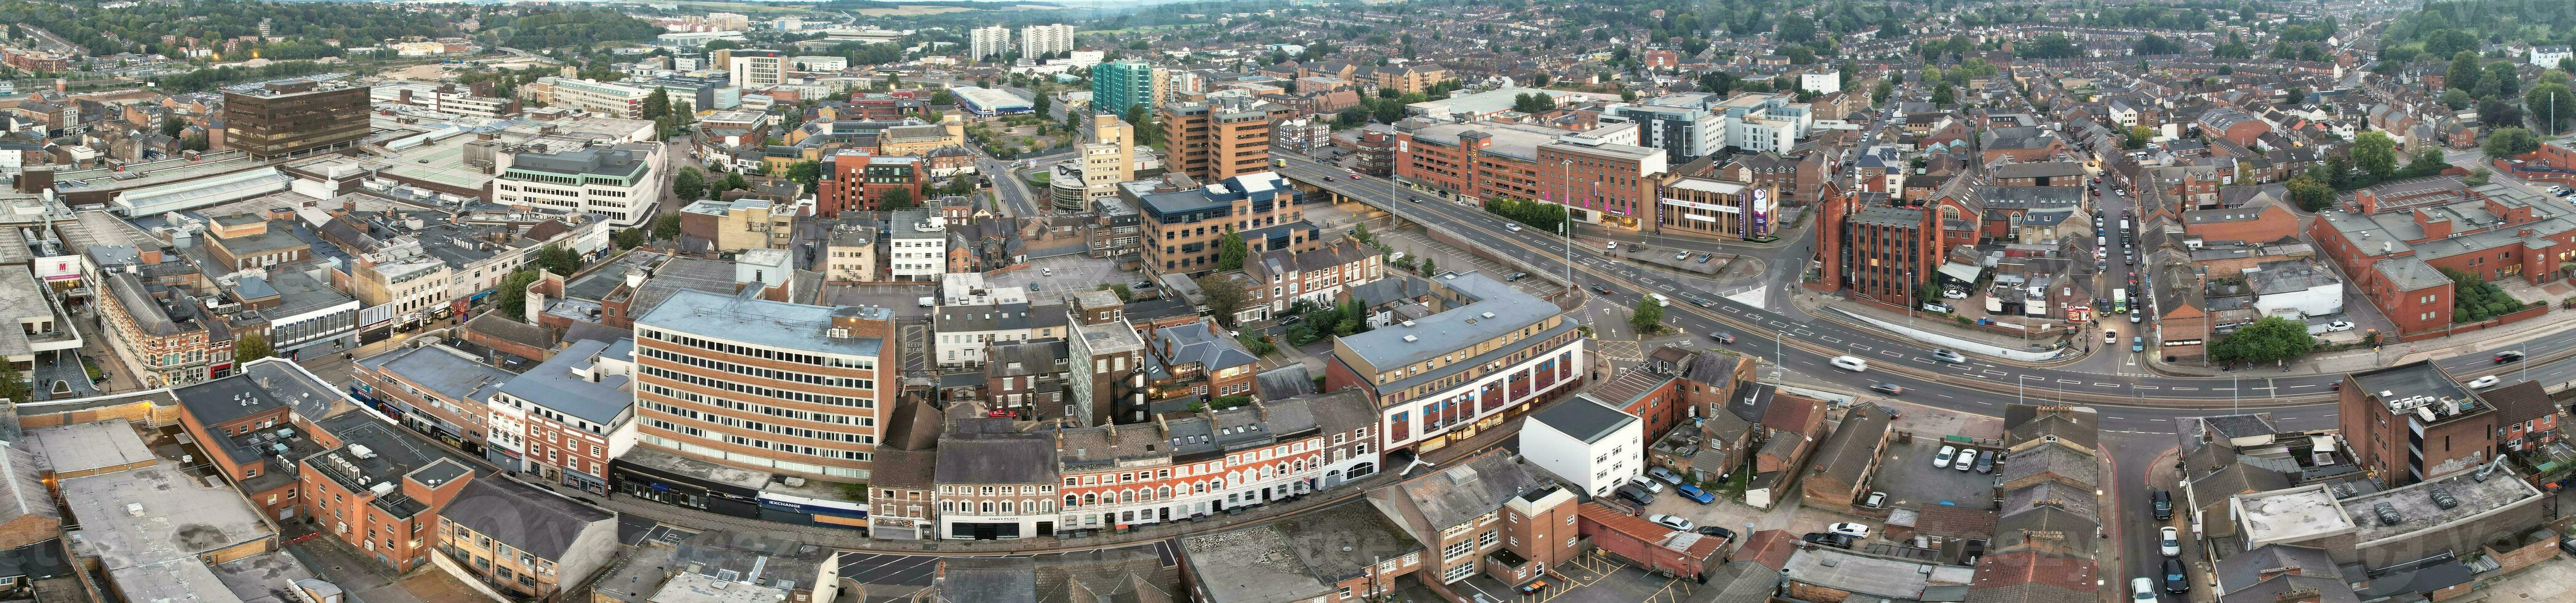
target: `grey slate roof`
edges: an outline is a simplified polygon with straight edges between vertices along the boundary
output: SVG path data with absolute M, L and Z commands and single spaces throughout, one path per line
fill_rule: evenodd
M 1148 345 L 1153 354 L 1149 354 L 1149 375 L 1158 379 L 1173 375 L 1172 366 L 1198 363 L 1201 371 L 1211 374 L 1221 369 L 1251 364 L 1258 360 L 1236 342 L 1218 335 L 1207 320 L 1155 330 Z
M 1370 499 L 1384 511 L 1389 504 L 1412 507 L 1424 521 L 1426 529 L 1437 530 L 1459 525 L 1500 508 L 1511 498 L 1546 485 L 1546 480 L 1530 467 L 1505 454 L 1485 453 L 1441 470 L 1388 487 L 1383 498 L 1373 493 Z
M 571 371 L 596 365 L 594 358 L 611 347 L 612 342 L 585 339 L 571 342 L 564 349 L 537 366 L 501 384 L 498 391 L 601 425 L 605 429 L 614 426 L 617 418 L 633 403 L 633 392 L 627 375 L 609 375 L 596 382 L 586 381 L 574 375 Z M 631 346 L 632 340 L 620 340 Z
M 560 560 L 585 530 L 596 529 L 614 531 L 614 514 L 512 479 L 478 479 L 470 482 L 451 499 L 440 515 L 447 521 L 454 522 L 519 549 L 549 560 Z
M 1008 484 L 1053 483 L 1058 475 L 1057 453 L 1053 439 L 1035 434 L 952 434 L 940 442 L 934 480 L 938 484 Z

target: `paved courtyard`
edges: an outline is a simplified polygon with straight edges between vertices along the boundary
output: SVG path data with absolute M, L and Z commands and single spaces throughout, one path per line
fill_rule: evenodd
M 1026 268 L 989 276 L 987 283 L 999 287 L 1034 287 L 1029 293 L 1032 304 L 1048 304 L 1069 298 L 1082 292 L 1094 290 L 1101 284 L 1128 283 L 1146 279 L 1143 275 L 1118 270 L 1115 261 L 1107 259 L 1094 259 L 1086 256 L 1075 255 L 1033 259 Z

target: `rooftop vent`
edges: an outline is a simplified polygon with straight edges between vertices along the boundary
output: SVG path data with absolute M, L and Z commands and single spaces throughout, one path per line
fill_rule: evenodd
M 2434 503 L 2439 507 L 2446 510 L 2454 508 L 2459 505 L 2459 501 L 2450 493 L 2446 490 L 2441 488 L 2436 487 L 2428 489 L 2429 494 Z

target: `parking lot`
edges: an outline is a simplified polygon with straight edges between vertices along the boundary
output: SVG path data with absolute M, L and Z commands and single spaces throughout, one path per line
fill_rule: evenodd
M 846 554 L 840 557 L 839 577 L 867 585 L 867 603 L 906 601 L 915 593 L 930 585 L 936 576 L 939 560 L 947 558 L 976 557 L 1020 558 L 1028 555 L 941 556 L 933 555 Z M 1162 559 L 1164 568 L 1171 569 L 1178 567 L 1178 557 L 1169 539 L 1119 548 L 1123 549 L 1149 549 Z
M 896 317 L 919 317 L 929 315 L 931 309 L 920 307 L 918 302 L 921 297 L 936 295 L 936 286 L 929 284 L 912 285 L 845 285 L 825 287 L 823 303 L 835 305 L 867 306 L 889 308 Z
M 1032 304 L 1052 304 L 1081 292 L 1093 290 L 1102 284 L 1129 283 L 1146 279 L 1143 275 L 1118 271 L 1113 260 L 1092 258 L 1080 255 L 1032 259 L 1026 268 L 989 276 L 988 284 L 999 287 L 1035 287 L 1029 293 Z
M 1994 499 L 1995 474 L 1931 467 L 1932 460 L 1943 445 L 1939 436 L 1918 434 L 1910 443 L 1899 444 L 1891 442 L 1873 487 L 1890 495 L 1884 508 L 1897 508 L 1946 504 L 1975 509 L 1999 509 Z
M 1535 593 L 1523 595 L 1508 587 L 1498 588 L 1499 583 L 1481 574 L 1459 584 L 1473 587 L 1464 590 L 1483 593 L 1494 600 L 1527 603 L 1634 603 L 1642 601 L 1681 601 L 1690 589 L 1704 587 L 1692 581 L 1657 576 L 1617 560 L 1595 549 L 1551 569 L 1558 576 L 1549 578 L 1550 585 Z

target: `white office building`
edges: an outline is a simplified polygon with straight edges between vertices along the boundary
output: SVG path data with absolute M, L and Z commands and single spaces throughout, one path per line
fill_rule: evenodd
M 754 55 L 735 54 L 731 58 L 729 67 L 732 84 L 746 88 L 761 88 L 782 85 L 787 82 L 788 63 L 790 58 L 780 54 Z
M 662 187 L 660 176 L 662 145 L 658 143 L 631 143 L 607 147 L 594 147 L 559 153 L 520 152 L 507 154 L 499 177 L 492 180 L 492 197 L 495 203 L 544 211 L 599 214 L 610 228 L 627 228 L 646 222 L 651 216 Z
M 1532 414 L 1520 433 L 1522 455 L 1534 464 L 1595 497 L 1608 497 L 1612 489 L 1631 478 L 1642 474 L 1645 464 L 1642 424 L 1637 417 L 1598 402 L 1587 393 Z
M 943 218 L 933 215 L 930 210 L 895 210 L 888 221 L 889 241 L 888 259 L 889 281 L 935 282 L 946 269 L 948 239 Z

